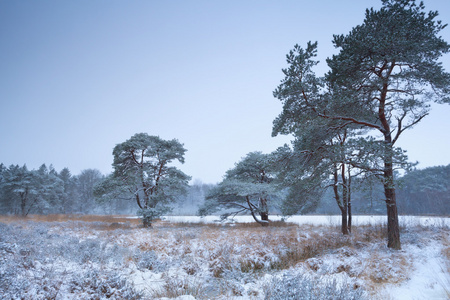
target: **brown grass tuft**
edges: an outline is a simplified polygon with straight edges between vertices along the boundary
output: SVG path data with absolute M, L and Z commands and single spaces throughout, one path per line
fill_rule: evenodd
M 185 295 L 190 295 L 196 298 L 202 298 L 206 295 L 206 290 L 202 283 L 194 280 L 190 277 L 169 277 L 165 276 L 165 282 L 159 289 L 155 289 L 151 295 L 155 298 L 176 298 Z

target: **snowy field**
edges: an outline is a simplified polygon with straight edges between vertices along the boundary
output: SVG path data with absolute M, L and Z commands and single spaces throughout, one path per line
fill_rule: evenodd
M 285 219 L 285 221 L 301 225 L 330 226 L 340 226 L 341 222 L 341 216 L 333 215 L 304 215 L 300 216 L 293 216 Z M 450 228 L 450 217 L 445 218 L 441 217 L 415 216 L 399 216 L 399 220 L 400 226 L 414 226 L 418 225 L 423 226 L 434 226 Z M 175 222 L 204 223 L 213 223 L 220 222 L 220 218 L 216 216 L 196 217 L 198 216 L 167 216 L 163 218 L 168 221 Z M 353 216 L 352 221 L 353 225 L 357 226 L 364 225 L 376 225 L 385 224 L 387 216 L 377 215 L 371 215 L 369 216 Z M 240 223 L 251 223 L 255 220 L 250 216 L 237 216 L 228 222 L 234 221 Z M 284 219 L 280 216 L 271 216 L 271 221 L 279 221 Z
M 219 223 L 216 217 L 167 217 L 149 229 L 141 228 L 137 219 L 121 217 L 77 217 L 55 216 L 21 219 L 0 216 L 0 299 L 176 299 L 180 300 L 205 299 L 450 299 L 450 218 L 415 217 L 400 217 L 403 250 L 395 251 L 386 248 L 385 217 L 373 216 L 355 216 L 353 232 L 350 236 L 342 236 L 339 232 L 340 217 L 335 216 L 298 216 L 290 218 L 285 222 L 278 221 L 265 228 L 251 222 L 251 217 L 238 217 L 235 222 Z

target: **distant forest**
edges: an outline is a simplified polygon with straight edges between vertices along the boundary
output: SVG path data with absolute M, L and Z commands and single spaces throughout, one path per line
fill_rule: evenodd
M 37 169 L 29 170 L 26 166 L 12 165 L 7 167 L 0 163 L 0 214 L 12 214 L 25 216 L 29 214 L 136 214 L 136 203 L 129 199 L 119 198 L 106 200 L 94 196 L 95 187 L 107 177 L 95 169 L 83 170 L 79 175 L 72 175 L 69 169 L 65 168 L 58 172 L 51 166 L 43 165 Z M 398 205 L 399 213 L 405 215 L 450 215 L 450 165 L 413 170 L 400 177 L 397 192 Z M 385 214 L 384 190 L 381 183 L 355 178 L 351 192 L 352 214 Z M 189 187 L 186 194 L 179 196 L 176 201 L 171 204 L 173 215 L 197 215 L 200 207 L 204 204 L 206 195 L 217 185 L 195 181 Z M 324 191 L 316 208 L 309 213 L 322 214 L 340 214 L 339 210 L 331 188 Z M 270 208 L 272 214 L 280 214 L 279 203 L 274 202 Z

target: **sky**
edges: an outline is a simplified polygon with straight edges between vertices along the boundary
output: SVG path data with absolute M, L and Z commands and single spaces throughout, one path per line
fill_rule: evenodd
M 333 34 L 345 34 L 363 21 L 366 7 L 381 8 L 381 1 L 367 0 L 325 1 L 281 0 L 211 1 L 203 0 L 141 1 L 95 0 L 64 1 L 56 0 L 29 1 L 2 0 L 0 4 L 0 163 L 26 165 L 30 169 L 36 169 L 42 164 L 52 165 L 58 171 L 67 166 L 74 176 L 85 169 L 94 168 L 106 175 L 112 171 L 112 149 L 136 133 L 143 132 L 166 139 L 178 139 L 186 147 L 185 164 L 178 167 L 196 181 L 215 183 L 221 181 L 225 172 L 248 153 L 254 151 L 271 152 L 291 140 L 288 136 L 271 137 L 272 123 L 282 108 L 280 101 L 273 97 L 273 91 L 283 78 L 282 69 L 286 67 L 286 55 L 296 43 L 304 47 L 308 41 L 318 41 L 319 74 L 327 71 L 325 59 L 337 53 L 331 42 Z M 450 164 L 450 105 L 436 105 L 423 121 L 400 137 L 398 144 L 408 152 L 411 161 L 419 161 L 419 168 Z M 439 10 L 439 20 L 450 24 L 450 0 L 424 0 L 427 10 Z M 446 70 L 450 72 L 450 54 L 441 59 Z M 450 27 L 440 33 L 450 43 Z

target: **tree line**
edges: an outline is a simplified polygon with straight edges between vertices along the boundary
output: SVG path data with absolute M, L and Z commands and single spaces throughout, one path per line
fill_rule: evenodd
M 400 215 L 420 215 L 449 216 L 450 214 L 450 181 L 450 165 L 445 166 L 437 166 L 420 169 L 413 169 L 402 175 L 396 173 L 397 191 L 397 200 Z M 353 186 L 351 195 L 352 203 L 352 210 L 354 214 L 363 215 L 380 215 L 385 213 L 384 195 L 383 186 L 378 182 L 372 182 L 368 181 L 363 178 L 355 178 L 352 184 Z M 339 214 L 340 210 L 336 206 L 332 191 L 329 189 L 321 196 L 321 201 L 315 211 L 318 214 Z
M 85 169 L 77 175 L 72 175 L 69 169 L 65 168 L 58 172 L 50 165 L 43 164 L 36 170 L 29 170 L 26 166 L 12 165 L 7 167 L 0 163 L 0 214 L 17 215 L 25 216 L 31 214 L 136 214 L 136 205 L 129 199 L 113 198 L 105 199 L 104 196 L 95 195 L 107 179 L 98 169 Z M 256 209 L 259 199 L 256 189 L 257 182 L 248 184 L 247 190 L 254 190 L 246 195 L 253 205 L 247 206 L 248 202 L 244 191 L 246 184 L 242 176 L 235 186 L 230 185 L 230 174 L 235 174 L 253 159 L 272 156 L 253 151 L 236 164 L 237 168 L 231 169 L 226 173 L 224 181 L 218 184 L 205 184 L 198 180 L 189 185 L 184 193 L 178 194 L 168 207 L 173 215 L 199 215 L 216 214 L 225 218 L 239 214 L 254 214 L 258 222 L 262 224 L 269 219 L 269 214 L 289 216 L 296 214 L 319 214 L 334 215 L 342 213 L 335 197 L 331 178 L 312 194 L 310 189 L 296 196 L 295 189 L 291 190 L 291 196 L 280 174 L 266 175 L 273 186 L 264 188 L 259 191 L 265 195 L 261 218 L 260 209 Z M 405 215 L 427 215 L 446 216 L 450 214 L 450 165 L 429 167 L 424 169 L 413 169 L 401 176 L 397 173 L 399 213 Z M 375 181 L 369 181 L 362 177 L 355 177 L 352 182 L 351 194 L 353 214 L 362 215 L 379 215 L 385 212 L 382 183 Z M 268 174 L 267 167 L 262 168 L 256 164 L 252 166 Z
M 17 165 L 11 165 L 7 168 L 4 164 L 0 164 L 0 213 L 5 214 L 12 214 L 24 216 L 30 214 L 98 214 L 122 212 L 122 213 L 131 212 L 128 203 L 121 203 L 119 200 L 112 203 L 98 203 L 93 195 L 94 187 L 105 178 L 98 169 L 87 169 L 82 171 L 77 175 L 72 175 L 68 168 L 64 168 L 59 172 L 54 169 L 52 165 L 43 164 L 37 169 L 28 169 L 26 165 L 21 166 Z

